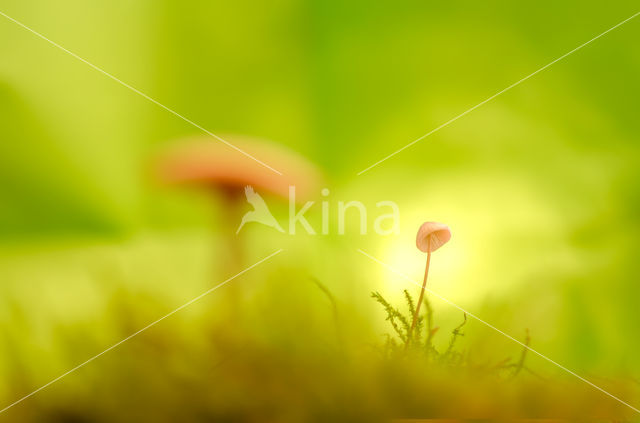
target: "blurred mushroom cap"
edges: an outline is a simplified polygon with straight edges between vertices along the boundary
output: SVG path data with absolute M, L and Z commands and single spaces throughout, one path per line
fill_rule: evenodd
M 451 232 L 448 226 L 442 223 L 436 222 L 425 222 L 420 227 L 417 234 L 416 242 L 417 248 L 423 252 L 433 252 L 448 242 L 451 237 Z
M 157 159 L 156 166 L 158 176 L 162 182 L 181 184 L 198 185 L 227 190 L 236 188 L 241 191 L 247 184 L 253 186 L 258 190 L 264 190 L 288 199 L 290 185 L 296 186 L 296 199 L 309 198 L 317 192 L 323 179 L 317 167 L 305 158 L 271 141 L 235 135 L 226 135 L 221 138 L 282 173 L 282 176 L 231 147 L 211 137 L 196 137 L 178 141 L 164 150 Z

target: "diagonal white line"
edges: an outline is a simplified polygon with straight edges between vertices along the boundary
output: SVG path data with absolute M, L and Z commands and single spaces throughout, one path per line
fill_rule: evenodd
M 283 175 L 282 173 L 238 147 L 220 137 L 170 108 L 135 88 L 109 73 L 60 45 L 15 19 L 0 11 L 1 15 L 35 35 L 87 65 L 144 98 L 167 111 L 200 130 L 244 155 L 248 157 L 279 175 Z
M 483 324 L 499 333 L 549 362 L 605 394 L 640 414 L 640 410 L 619 398 L 574 372 L 525 344 L 470 312 L 430 289 L 425 287 L 426 291 L 465 313 Z M 359 252 L 374 261 L 380 264 L 409 282 L 422 288 L 422 284 L 414 280 L 408 276 L 360 249 L 358 249 Z
M 452 123 L 502 94 L 506 92 L 563 59 L 575 52 L 579 50 L 613 30 L 631 20 L 640 14 L 640 12 L 638 12 L 633 15 L 586 42 L 561 56 L 530 74 L 481 102 L 439 126 L 392 153 L 359 172 L 356 175 L 361 175 L 376 166 L 431 135 L 436 132 Z
M 9 405 L 0 410 L 0 414 L 30 397 L 77 370 L 127 341 L 150 328 L 163 320 L 195 302 L 255 267 L 273 257 L 284 250 L 280 249 L 257 262 L 231 277 L 206 291 L 184 304 L 158 319 L 132 334 L 123 339 L 71 369 L 52 380 L 35 390 Z

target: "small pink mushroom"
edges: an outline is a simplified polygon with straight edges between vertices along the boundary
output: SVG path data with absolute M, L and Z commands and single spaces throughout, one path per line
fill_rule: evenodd
M 427 258 L 424 278 L 409 334 L 409 340 L 413 334 L 418 318 L 420 309 L 422 302 L 427 281 L 431 257 L 431 253 L 435 251 L 448 242 L 451 237 L 451 232 L 448 226 L 442 223 L 434 222 L 425 222 L 420 227 L 417 234 L 416 243 L 418 249 L 423 252 L 427 252 Z M 406 345 L 408 348 L 409 341 Z
M 448 226 L 444 224 L 436 222 L 425 222 L 420 227 L 417 234 L 416 243 L 417 247 L 420 251 L 430 253 L 438 249 L 450 240 L 451 236 L 451 232 Z

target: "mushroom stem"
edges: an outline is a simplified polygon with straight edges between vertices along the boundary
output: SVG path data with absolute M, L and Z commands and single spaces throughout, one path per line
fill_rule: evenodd
M 411 325 L 410 330 L 408 334 L 405 349 L 408 348 L 413 336 L 415 327 L 416 327 L 423 298 L 427 282 L 430 264 L 431 254 L 431 246 L 430 248 L 431 240 L 430 236 L 427 241 L 428 243 L 427 254 L 427 258 L 424 277 L 419 297 L 414 314 Z

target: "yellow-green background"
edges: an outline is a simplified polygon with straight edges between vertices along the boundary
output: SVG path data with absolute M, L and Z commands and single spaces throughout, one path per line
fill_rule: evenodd
M 326 300 L 309 281 L 313 276 L 329 287 L 352 321 L 375 339 L 388 328 L 368 293 L 375 289 L 394 299 L 411 286 L 356 251 L 359 247 L 420 281 L 424 258 L 414 247 L 415 230 L 426 219 L 449 223 L 454 238 L 433 257 L 431 288 L 519 339 L 529 327 L 533 347 L 586 377 L 639 377 L 640 277 L 640 158 L 639 133 L 640 18 L 631 21 L 359 177 L 359 171 L 637 12 L 637 2 L 513 2 L 215 1 L 3 1 L 0 10 L 215 133 L 243 134 L 270 139 L 302 154 L 326 172 L 333 214 L 337 201 L 362 200 L 375 218 L 377 200 L 396 201 L 402 211 L 400 236 L 358 236 L 355 222 L 347 236 L 288 236 L 254 225 L 241 232 L 246 267 L 281 247 L 286 251 L 235 281 L 245 297 L 262 305 L 248 325 L 295 348 L 297 339 L 280 326 L 295 320 L 297 296 L 308 299 L 303 313 L 318 313 L 317 333 L 329 332 Z M 7 402 L 47 381 L 231 275 L 224 263 L 228 248 L 220 230 L 219 200 L 199 191 L 161 188 L 150 178 L 149 161 L 165 143 L 200 131 L 3 17 L 0 21 L 0 266 L 1 373 L 19 372 L 0 394 Z M 214 294 L 166 323 L 184 335 L 178 342 L 198 344 L 200 335 L 195 324 L 221 307 Z M 470 323 L 467 339 L 482 357 L 498 359 L 520 348 L 478 323 Z M 111 303 L 120 296 L 135 317 L 129 331 L 114 329 L 119 313 Z M 450 330 L 460 319 L 460 312 L 434 299 L 444 329 Z M 120 367 L 108 364 L 126 348 L 91 364 L 96 375 Z M 555 367 L 533 356 L 530 366 L 545 374 L 562 373 Z M 286 206 L 272 205 L 280 219 L 286 220 Z M 317 203 L 310 220 L 320 222 Z M 71 375 L 59 385 L 79 383 Z

